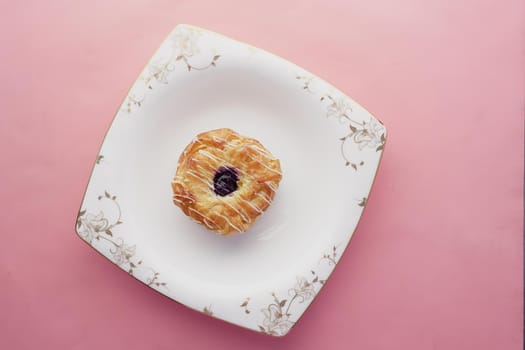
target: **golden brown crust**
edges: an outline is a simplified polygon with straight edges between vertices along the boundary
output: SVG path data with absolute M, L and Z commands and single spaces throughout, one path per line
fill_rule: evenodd
M 186 215 L 205 226 L 209 229 L 225 236 L 235 232 L 245 232 L 268 207 L 273 199 L 282 175 L 279 161 L 257 140 L 243 136 L 230 129 L 224 128 L 201 133 L 188 145 L 180 156 L 178 168 L 172 184 L 174 204 L 181 208 Z M 225 196 L 217 195 L 214 191 L 214 186 L 213 182 L 216 171 L 222 167 L 234 168 L 238 175 L 237 190 Z

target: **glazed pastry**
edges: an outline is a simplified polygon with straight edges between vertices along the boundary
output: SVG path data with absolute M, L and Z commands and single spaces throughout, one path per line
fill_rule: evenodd
M 211 230 L 224 236 L 237 232 L 245 232 L 268 207 L 272 201 L 282 176 L 280 162 L 257 140 L 243 136 L 230 129 L 224 128 L 201 133 L 187 146 L 180 157 L 176 174 L 172 184 L 174 204 L 181 208 L 186 215 Z

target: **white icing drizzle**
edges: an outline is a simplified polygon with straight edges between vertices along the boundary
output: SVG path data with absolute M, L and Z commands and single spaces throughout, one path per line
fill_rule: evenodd
M 277 187 L 276 187 L 272 184 L 274 183 L 264 182 L 274 193 L 277 189 Z
M 255 210 L 258 214 L 262 214 L 263 212 L 263 210 L 254 205 L 249 201 L 245 199 L 242 199 L 242 201 L 243 201 Z
M 176 197 L 184 198 L 188 199 L 193 202 L 194 201 L 192 197 L 184 195 L 178 194 L 177 193 Z M 174 199 L 178 199 L 176 198 L 174 197 Z
M 191 169 L 187 169 L 187 173 L 198 179 L 202 182 L 206 184 L 207 186 L 211 186 L 211 182 L 206 179 L 205 179 L 198 175 L 192 170 Z
M 269 152 L 262 149 L 254 145 L 248 145 L 247 147 L 254 150 L 259 154 L 266 157 L 271 160 L 275 160 L 275 158 L 269 156 Z M 257 162 L 267 169 L 282 176 L 281 172 L 268 166 L 262 162 L 258 159 L 248 154 L 248 157 L 253 160 Z M 234 149 L 234 146 L 228 145 L 228 143 L 225 147 L 225 148 Z M 224 150 L 220 150 L 220 151 L 224 153 Z
M 231 208 L 246 222 L 251 222 L 251 218 L 248 217 L 238 209 L 236 208 L 232 205 L 226 200 L 225 199 L 224 204 Z
M 257 196 L 259 196 L 261 198 L 269 205 L 271 204 L 271 199 L 266 197 L 263 193 L 259 192 L 258 191 Z
M 220 162 L 224 162 L 226 160 L 219 158 L 218 158 L 208 152 L 204 150 L 199 150 L 198 153 L 199 153 L 210 159 Z
M 199 153 L 210 159 L 215 161 L 219 163 L 226 164 L 228 163 L 225 158 L 220 157 L 220 158 L 215 156 L 204 150 L 200 150 Z M 256 181 L 255 177 L 252 175 L 245 173 L 242 174 L 254 181 Z M 217 149 L 217 151 L 222 153 L 225 154 L 225 150 L 221 149 Z M 228 146 L 231 148 L 233 148 L 233 146 Z M 240 169 L 236 169 L 239 171 L 240 171 Z
M 252 181 L 257 182 L 256 178 L 253 175 L 246 173 L 243 172 L 242 175 L 247 177 L 251 179 Z M 212 156 L 208 158 L 214 157 L 213 158 L 213 159 L 223 163 L 228 163 L 225 158 L 219 158 L 209 155 Z M 221 154 L 225 154 L 226 150 L 222 149 L 217 149 L 217 151 L 223 153 Z M 234 149 L 234 146 L 225 145 L 227 146 L 224 148 Z M 205 153 L 201 153 L 206 156 L 207 156 L 207 152 Z M 240 169 L 236 169 L 239 171 L 240 171 Z M 249 157 L 253 159 L 251 156 Z
M 229 225 L 239 232 L 243 232 L 244 231 L 240 229 L 231 222 L 228 218 L 221 214 L 217 213 L 216 214 L 216 215 L 222 217 L 227 223 Z
M 216 142 L 227 142 L 227 140 L 216 136 L 214 136 L 216 135 L 212 136 L 212 139 Z
M 251 145 L 247 146 L 253 149 L 254 149 L 260 153 L 260 154 L 265 156 L 271 160 L 276 160 L 276 159 L 270 152 L 255 145 Z
M 199 165 L 197 165 L 196 168 L 197 168 L 204 172 L 210 172 L 210 170 L 208 170 Z
M 217 227 L 219 227 L 215 221 L 203 214 L 197 210 L 193 208 L 190 207 L 189 210 L 196 213 L 201 216 L 204 220 L 204 222 L 208 227 L 213 228 L 208 224 L 208 220 L 209 221 L 215 225 Z
M 250 156 L 248 157 L 254 160 L 258 163 L 260 164 L 267 169 L 282 176 L 282 173 L 279 171 L 275 169 L 271 168 L 259 160 L 259 159 Z

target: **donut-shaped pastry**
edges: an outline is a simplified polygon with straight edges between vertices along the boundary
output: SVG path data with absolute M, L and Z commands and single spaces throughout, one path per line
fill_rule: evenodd
M 201 133 L 185 148 L 179 159 L 176 175 L 172 183 L 173 195 L 173 202 L 189 217 L 213 231 L 224 236 L 237 232 L 244 232 L 253 225 L 257 218 L 262 215 L 271 203 L 282 177 L 280 162 L 257 140 L 243 136 L 230 129 L 224 128 Z

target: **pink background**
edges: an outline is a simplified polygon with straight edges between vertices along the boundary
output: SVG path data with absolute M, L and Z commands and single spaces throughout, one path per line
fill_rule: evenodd
M 224 1 L 52 1 L 6 1 L 0 15 L 0 146 L 2 150 L 0 178 L 0 348 L 109 349 L 241 349 L 290 348 L 313 349 L 522 349 L 523 272 L 522 257 L 523 129 L 525 82 L 525 3 L 521 0 L 500 2 L 479 0 L 317 1 Z M 74 233 L 75 219 L 90 170 L 106 130 L 119 104 L 146 61 L 174 25 L 182 22 L 198 25 L 262 47 L 286 58 L 327 79 L 379 116 L 389 128 L 389 140 L 373 193 L 355 238 L 325 289 L 291 333 L 283 339 L 270 338 L 206 317 L 158 295 L 122 272 L 81 242 Z

